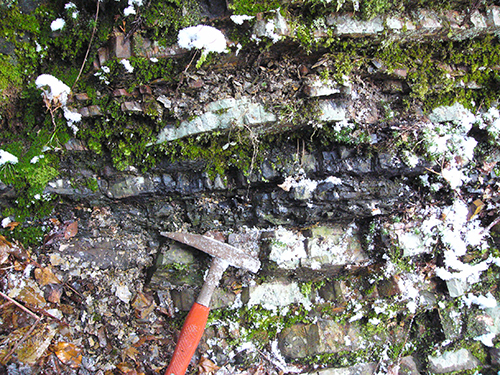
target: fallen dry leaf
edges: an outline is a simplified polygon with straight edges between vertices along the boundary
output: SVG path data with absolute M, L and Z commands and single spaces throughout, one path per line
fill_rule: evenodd
M 472 220 L 475 216 L 479 214 L 483 208 L 485 204 L 479 199 L 478 199 L 473 202 L 473 203 L 469 205 L 468 211 L 467 220 L 468 221 Z
M 31 305 L 37 307 L 42 308 L 46 305 L 46 301 L 41 290 L 38 286 L 33 280 L 29 279 L 24 279 L 18 286 L 10 290 L 8 294 L 10 298 L 15 298 L 20 301 Z
M 59 220 L 55 218 L 51 218 L 49 219 L 54 226 L 59 226 L 61 224 Z
M 75 345 L 71 343 L 63 342 L 59 342 L 53 346 L 52 350 L 58 358 L 62 363 L 69 366 L 73 368 L 79 368 L 82 362 L 82 358 L 81 349 Z
M 3 341 L 0 345 L 3 349 L 0 349 L 0 363 L 4 364 L 5 356 L 17 345 L 14 351 L 19 362 L 33 365 L 44 355 L 57 331 L 51 324 L 47 323 L 37 325 L 24 341 L 22 341 L 33 326 L 27 326 L 11 332 Z
M 153 298 L 146 295 L 141 292 L 139 292 L 133 300 L 132 305 L 135 310 L 135 316 L 139 319 L 143 319 L 147 318 L 150 313 L 155 309 L 156 305 Z
M 12 248 L 12 244 L 8 241 L 6 240 L 4 236 L 0 235 L 0 264 L 4 264 L 7 261 L 10 254 L 10 249 Z
M 143 375 L 145 374 L 141 372 L 137 372 L 133 366 L 131 364 L 124 362 L 121 363 L 117 364 L 116 367 L 122 374 L 127 375 Z
M 18 226 L 19 224 L 20 226 L 20 222 L 14 222 L 16 221 L 12 222 L 11 222 L 6 225 L 7 226 L 5 227 L 10 229 L 10 231 L 14 230 L 14 228 Z
M 58 304 L 60 303 L 60 299 L 62 295 L 63 289 L 62 285 L 58 284 L 53 284 L 53 283 L 45 286 L 44 291 L 44 298 L 50 302 L 53 303 Z
M 127 358 L 129 358 L 135 362 L 136 363 L 137 363 L 137 359 L 136 357 L 139 353 L 139 352 L 135 347 L 131 346 L 130 346 L 121 353 L 122 361 L 123 361 Z
M 73 221 L 66 226 L 64 233 L 64 238 L 67 239 L 74 237 L 78 232 L 78 223 L 77 221 Z
M 221 368 L 218 366 L 213 362 L 209 359 L 203 356 L 202 356 L 199 361 L 198 366 L 199 374 L 213 374 L 218 370 Z
M 45 267 L 41 268 L 36 268 L 34 272 L 34 275 L 36 280 L 40 286 L 44 286 L 50 284 L 60 284 L 60 280 L 55 276 L 50 267 Z

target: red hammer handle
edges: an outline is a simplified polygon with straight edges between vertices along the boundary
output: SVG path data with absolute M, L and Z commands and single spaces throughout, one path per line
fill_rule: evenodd
M 164 375 L 184 375 L 191 360 L 196 350 L 205 329 L 210 308 L 195 302 L 192 307 L 188 315 L 181 331 L 179 339 L 169 366 Z

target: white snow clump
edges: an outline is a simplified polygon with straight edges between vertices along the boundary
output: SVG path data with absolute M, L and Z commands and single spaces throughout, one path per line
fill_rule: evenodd
M 0 149 L 0 166 L 1 166 L 7 163 L 15 164 L 18 163 L 18 158 L 10 153 L 4 150 Z
M 141 6 L 143 5 L 143 1 L 141 0 L 128 0 L 128 7 L 124 9 L 124 15 L 126 16 L 134 14 L 136 14 L 136 12 L 134 6 L 134 5 Z
M 427 219 L 422 222 L 421 229 L 425 246 L 434 246 L 440 238 L 445 247 L 444 254 L 444 267 L 436 267 L 436 275 L 446 281 L 453 279 L 458 279 L 463 280 L 471 284 L 478 282 L 480 276 L 483 271 L 487 270 L 491 263 L 496 261 L 496 258 L 491 257 L 479 263 L 471 264 L 463 263 L 459 258 L 467 253 L 468 246 L 484 249 L 487 245 L 485 240 L 487 233 L 481 226 L 477 217 L 467 221 L 468 215 L 468 206 L 460 200 L 456 200 L 452 205 L 442 209 L 436 208 L 431 212 Z
M 254 18 L 254 16 L 244 15 L 231 15 L 230 18 L 233 22 L 239 25 L 242 25 L 246 20 L 250 20 Z
M 70 2 L 66 4 L 65 5 L 65 9 L 68 10 L 72 11 L 72 13 L 71 15 L 73 19 L 76 19 L 78 16 L 79 12 L 75 4 L 71 2 Z
M 210 52 L 215 52 L 222 53 L 226 51 L 226 40 L 222 32 L 214 27 L 203 25 L 199 25 L 195 26 L 189 27 L 180 30 L 178 36 L 178 43 L 181 48 L 190 50 L 194 48 L 203 50 L 204 55 Z
M 63 110 L 68 126 L 72 128 L 75 134 L 79 129 L 74 124 L 75 122 L 79 122 L 83 116 L 77 112 L 73 112 L 66 106 L 68 98 L 72 90 L 65 84 L 54 76 L 47 74 L 42 74 L 36 79 L 35 83 L 38 88 L 43 90 L 42 96 L 43 96 L 45 100 L 56 108 L 59 104 Z
M 123 59 L 119 62 L 124 66 L 125 70 L 129 73 L 131 73 L 135 70 L 134 69 L 130 62 L 126 59 Z
M 57 20 L 52 21 L 51 25 L 51 29 L 52 31 L 56 31 L 60 30 L 65 26 L 65 22 L 64 19 L 60 18 L 55 19 Z

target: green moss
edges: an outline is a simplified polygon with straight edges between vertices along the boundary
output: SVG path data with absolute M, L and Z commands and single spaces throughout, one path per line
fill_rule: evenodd
M 153 40 L 160 42 L 161 45 L 166 46 L 171 45 L 177 42 L 178 31 L 182 28 L 198 24 L 201 18 L 201 10 L 197 2 L 193 0 L 184 1 L 178 0 L 173 0 L 161 1 L 157 0 L 149 3 L 148 6 L 142 8 L 142 12 L 141 16 L 144 21 L 147 30 L 146 35 Z
M 241 0 L 234 0 L 229 4 L 229 8 L 236 14 L 241 15 L 249 15 L 254 16 L 258 13 L 268 12 L 279 8 L 284 6 L 286 4 L 284 2 L 277 0 L 265 0 L 261 1 Z

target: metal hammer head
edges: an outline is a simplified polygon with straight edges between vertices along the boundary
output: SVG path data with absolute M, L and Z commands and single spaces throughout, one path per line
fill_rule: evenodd
M 167 237 L 186 244 L 196 248 L 213 256 L 221 259 L 233 266 L 239 268 L 247 269 L 255 273 L 260 269 L 260 261 L 239 249 L 230 245 L 202 235 L 178 232 L 161 232 L 160 234 Z

